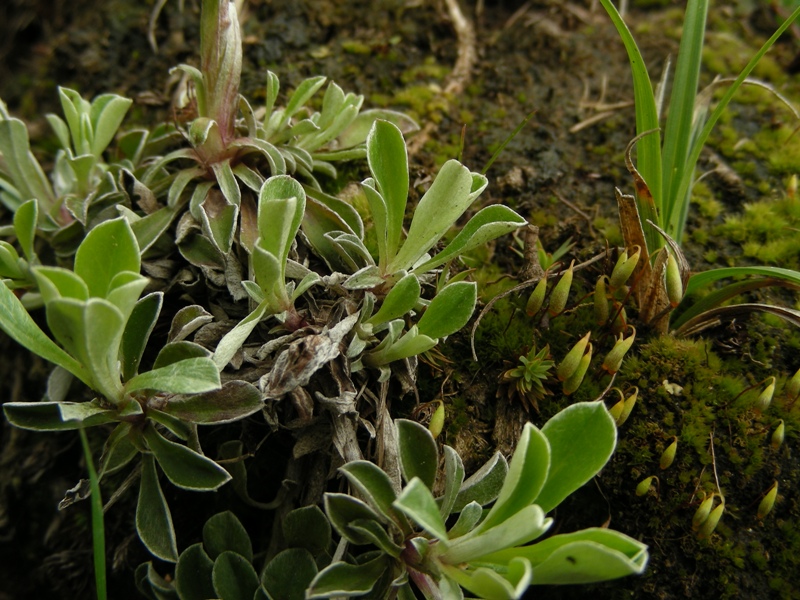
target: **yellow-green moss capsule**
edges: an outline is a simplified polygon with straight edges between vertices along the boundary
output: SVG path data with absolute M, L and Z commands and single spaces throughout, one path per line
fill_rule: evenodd
M 641 252 L 641 248 L 636 245 L 636 251 L 632 256 L 628 257 L 626 250 L 620 256 L 611 274 L 609 285 L 612 290 L 616 290 L 626 283 L 633 272 L 639 260 Z
M 620 400 L 608 409 L 609 413 L 616 423 L 622 413 L 624 407 L 625 401 L 624 395 L 622 393 L 618 388 L 612 388 L 620 395 Z
M 590 365 L 592 354 L 592 344 L 589 343 L 585 354 L 581 358 L 578 366 L 574 373 L 567 379 L 563 383 L 562 390 L 565 395 L 569 395 L 575 392 L 580 386 Z
M 757 409 L 763 412 L 768 408 L 771 403 L 774 394 L 776 381 L 775 377 L 770 377 L 771 382 L 767 386 L 759 395 L 756 401 L 755 405 Z
M 777 479 L 762 499 L 758 507 L 757 513 L 757 517 L 759 520 L 763 520 L 773 508 L 778 492 L 778 484 Z
M 713 532 L 716 528 L 724 512 L 725 505 L 724 501 L 711 511 L 707 519 L 702 524 L 699 529 L 698 534 L 698 539 L 707 539 Z
M 797 195 L 798 185 L 798 178 L 797 174 L 793 174 L 789 179 L 787 186 L 787 195 L 790 199 L 794 199 Z
M 637 496 L 642 496 L 648 493 L 651 488 L 653 480 L 658 480 L 657 476 L 649 476 L 640 482 L 637 486 L 635 492 Z
M 627 420 L 631 413 L 636 403 L 638 396 L 639 387 L 634 387 L 634 392 L 629 396 L 625 399 L 622 411 L 617 421 L 617 426 L 619 427 L 623 425 Z
M 585 351 L 590 338 L 591 332 L 588 332 L 584 337 L 579 340 L 567 354 L 559 365 L 556 372 L 559 381 L 564 381 L 571 377 L 577 370 Z
M 674 255 L 670 253 L 668 257 L 666 272 L 666 290 L 669 301 L 672 308 L 676 308 L 683 298 L 683 285 L 679 267 Z
M 538 313 L 542 306 L 546 292 L 547 284 L 547 277 L 543 276 L 535 287 L 528 300 L 526 306 L 526 312 L 529 316 L 533 316 Z
M 556 316 L 565 310 L 571 287 L 573 278 L 574 259 L 568 268 L 561 277 L 552 292 L 550 298 L 548 310 L 551 316 Z
M 786 395 L 791 399 L 797 398 L 800 393 L 800 369 L 798 369 L 792 377 L 786 384 L 785 389 Z
M 606 281 L 607 277 L 604 275 L 597 280 L 593 297 L 595 320 L 598 325 L 603 325 L 608 321 L 609 315 L 609 306 L 606 291 Z
M 676 454 L 677 448 L 677 444 L 678 440 L 675 435 L 672 442 L 663 452 L 660 459 L 660 468 L 664 470 L 671 466 L 674 460 Z
M 620 335 L 611 351 L 607 354 L 603 362 L 602 366 L 608 373 L 613 374 L 617 372 L 621 366 L 624 357 L 634 342 L 636 334 L 636 329 L 631 327 L 632 332 L 629 337 L 623 338 L 622 332 Z
M 692 530 L 697 531 L 700 527 L 708 518 L 712 508 L 715 495 L 714 492 L 704 499 L 704 500 L 700 505 L 693 516 L 692 525 Z
M 438 406 L 432 415 L 430 421 L 428 428 L 433 437 L 437 438 L 440 434 L 442 432 L 445 420 L 445 409 L 442 401 L 438 401 Z
M 784 421 L 781 419 L 771 437 L 771 445 L 773 450 L 777 451 L 781 446 L 784 440 L 785 434 L 785 428 Z

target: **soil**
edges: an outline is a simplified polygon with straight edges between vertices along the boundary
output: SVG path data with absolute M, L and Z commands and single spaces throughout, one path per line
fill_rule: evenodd
M 412 182 L 418 192 L 446 159 L 458 157 L 473 170 L 481 170 L 512 131 L 532 112 L 531 119 L 488 169 L 490 184 L 480 203 L 506 203 L 539 227 L 544 247 L 551 252 L 567 241 L 577 242 L 570 256 L 582 261 L 621 241 L 614 203 L 614 186 L 630 192 L 632 183 L 624 165 L 624 150 L 635 130 L 630 73 L 624 48 L 602 9 L 593 2 L 513 2 L 509 0 L 461 2 L 463 14 L 475 27 L 475 61 L 464 63 L 464 38 L 446 3 L 399 0 L 247 0 L 242 32 L 246 43 L 242 93 L 256 103 L 263 98 L 266 68 L 279 74 L 283 90 L 292 89 L 306 77 L 323 73 L 345 90 L 365 95 L 365 107 L 385 106 L 409 112 L 422 126 L 411 157 Z M 752 450 L 752 445 L 735 442 L 738 418 L 730 415 L 715 425 L 727 442 L 716 466 L 729 484 L 732 515 L 710 541 L 700 543 L 690 529 L 699 480 L 708 481 L 707 436 L 662 480 L 660 488 L 640 498 L 632 493 L 639 480 L 653 473 L 661 451 L 690 407 L 659 387 L 664 378 L 692 385 L 678 356 L 700 369 L 709 350 L 746 367 L 752 384 L 777 371 L 783 379 L 800 366 L 795 355 L 779 350 L 798 347 L 791 333 L 771 322 L 756 321 L 743 333 L 732 325 L 710 332 L 709 346 L 665 347 L 666 342 L 651 341 L 652 358 L 629 365 L 620 380 L 641 387 L 642 400 L 631 425 L 621 430 L 619 450 L 605 471 L 558 509 L 555 519 L 561 532 L 605 524 L 649 543 L 651 558 L 646 574 L 600 585 L 532 588 L 530 598 L 666 599 L 687 597 L 800 598 L 800 546 L 797 433 L 790 433 L 781 451 L 761 450 L 761 472 L 736 478 L 746 467 L 730 449 Z M 110 0 L 105 3 L 9 0 L 1 10 L 0 95 L 12 113 L 29 122 L 33 140 L 52 145 L 44 114 L 59 111 L 56 85 L 78 89 L 85 98 L 112 91 L 136 100 L 125 127 L 171 119 L 172 65 L 198 61 L 198 2 L 168 3 L 156 23 L 157 54 L 146 42 L 152 2 Z M 91 598 L 91 549 L 88 507 L 80 504 L 58 513 L 55 505 L 85 472 L 76 435 L 23 433 L 3 424 L 0 433 L 0 600 Z M 442 440 L 460 450 L 470 473 L 496 448 L 511 449 L 517 424 L 527 417 L 539 424 L 559 409 L 559 402 L 539 401 L 540 412 L 525 413 L 521 405 L 497 396 L 499 375 L 530 345 L 547 337 L 512 310 L 525 298 L 503 303 L 484 322 L 479 365 L 470 361 L 467 334 L 452 337 L 443 351 L 450 363 L 421 364 L 418 377 L 419 403 L 445 398 L 452 420 Z M 676 54 L 682 3 L 633 1 L 629 19 L 653 78 L 658 78 L 668 56 Z M 111 599 L 139 598 L 131 583 L 133 567 L 149 559 L 132 531 L 133 498 L 123 498 L 105 517 L 111 551 Z M 787 172 L 760 161 L 752 172 L 729 179 L 714 175 L 707 180 L 709 193 L 730 212 L 739 212 L 745 203 L 783 194 Z M 753 137 L 760 127 L 778 128 L 790 114 L 764 99 L 731 108 L 737 116 L 713 142 L 706 163 L 747 161 L 726 132 Z M 775 28 L 779 18 L 771 6 L 743 2 L 713 8 L 711 23 L 752 48 Z M 1 340 L 0 390 L 3 399 L 39 399 L 47 367 L 22 355 L 5 336 Z M 483 299 L 524 279 L 525 262 L 515 252 L 520 246 L 510 238 L 496 243 L 475 276 L 488 284 Z M 235 501 L 225 492 L 204 498 L 171 492 L 180 539 L 192 539 L 207 516 Z M 786 35 L 771 53 L 781 91 L 798 101 L 800 89 L 789 77 L 800 43 L 795 35 Z M 687 245 L 690 261 L 704 269 L 716 261 L 739 260 L 741 249 L 729 240 L 712 236 L 702 245 Z M 782 481 L 780 504 L 768 522 L 758 523 L 750 514 L 774 478 Z M 265 537 L 272 519 L 239 506 L 250 531 Z M 724 217 L 700 213 L 690 223 L 691 231 L 711 231 Z M 750 414 L 747 423 L 766 436 L 772 423 Z M 262 482 L 282 477 L 262 459 Z M 264 483 L 252 492 L 267 501 L 275 487 Z M 394 405 L 409 413 L 417 399 L 408 396 Z M 255 441 L 263 433 L 256 424 L 245 434 Z M 353 166 L 352 179 L 362 179 L 364 166 Z M 503 332 L 492 339 L 490 326 Z

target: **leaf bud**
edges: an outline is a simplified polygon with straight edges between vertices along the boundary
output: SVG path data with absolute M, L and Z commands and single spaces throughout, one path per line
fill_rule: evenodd
M 615 341 L 615 345 L 606 356 L 601 367 L 610 374 L 616 373 L 621 366 L 624 357 L 632 345 L 636 335 L 636 329 L 631 326 L 632 332 L 627 338 L 623 338 L 623 333 L 620 333 L 619 338 Z
M 771 382 L 767 386 L 759 395 L 755 404 L 756 409 L 762 412 L 766 410 L 771 403 L 774 394 L 776 381 L 775 377 L 770 377 Z
M 528 316 L 534 316 L 542 307 L 547 287 L 547 277 L 543 276 L 535 287 L 528 300 L 526 306 L 526 312 Z
M 604 325 L 607 321 L 609 317 L 609 307 L 606 292 L 606 281 L 607 277 L 603 274 L 597 281 L 595 288 L 593 302 L 594 300 L 594 306 L 595 320 L 598 325 Z
M 637 250 L 632 256 L 628 257 L 627 250 L 621 254 L 612 272 L 609 284 L 612 290 L 616 290 L 627 282 L 637 265 L 641 254 L 641 247 L 635 246 Z
M 787 396 L 792 400 L 797 398 L 800 394 L 800 370 L 799 368 L 786 384 L 784 389 Z
M 762 521 L 771 511 L 775 503 L 778 491 L 778 482 L 776 480 L 764 496 L 759 504 L 757 512 L 757 518 Z
M 443 401 L 438 401 L 438 406 L 431 417 L 428 428 L 435 439 L 439 436 L 443 429 L 445 418 L 445 410 Z
M 663 452 L 660 459 L 660 466 L 661 470 L 667 469 L 673 462 L 676 454 L 678 441 L 677 436 L 674 436 L 672 442 Z
M 638 387 L 634 387 L 634 392 L 629 396 L 625 400 L 623 408 L 621 413 L 617 421 L 617 426 L 620 427 L 626 422 L 630 415 L 635 405 L 638 398 Z
M 579 340 L 567 354 L 559 365 L 556 372 L 559 381 L 564 381 L 572 376 L 576 371 L 585 352 L 591 333 L 587 332 L 584 337 Z
M 724 501 L 711 511 L 707 519 L 701 524 L 698 534 L 698 539 L 707 539 L 714 531 L 724 512 L 725 505 Z
M 705 498 L 696 511 L 693 517 L 692 524 L 692 530 L 697 531 L 700 527 L 708 518 L 712 508 L 715 495 L 713 492 Z
M 562 390 L 565 395 L 569 395 L 575 392 L 580 386 L 590 365 L 592 354 L 592 344 L 589 343 L 585 354 L 581 357 L 579 365 L 573 374 L 563 382 Z
M 659 481 L 656 476 L 649 476 L 640 482 L 637 486 L 635 492 L 637 496 L 642 496 L 646 494 L 650 491 L 652 484 L 653 480 Z
M 683 298 L 683 285 L 679 267 L 674 255 L 669 253 L 666 270 L 666 288 L 667 294 L 671 307 L 676 308 Z
M 556 285 L 551 294 L 548 311 L 550 315 L 555 317 L 562 312 L 566 306 L 572 283 L 573 275 L 574 260 L 573 260 Z
M 771 437 L 771 446 L 774 451 L 777 451 L 781 446 L 784 440 L 785 434 L 785 428 L 784 421 L 781 419 Z

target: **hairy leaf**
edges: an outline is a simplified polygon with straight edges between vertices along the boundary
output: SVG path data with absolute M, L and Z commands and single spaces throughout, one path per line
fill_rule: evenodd
M 176 562 L 178 558 L 177 544 L 170 511 L 160 486 L 153 458 L 145 454 L 143 458 L 143 464 L 138 503 L 136 511 L 136 528 L 140 538 L 149 551 L 156 557 L 169 562 Z

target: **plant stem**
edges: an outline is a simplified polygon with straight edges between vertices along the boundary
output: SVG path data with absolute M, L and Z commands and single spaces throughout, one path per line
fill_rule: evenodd
M 93 461 L 91 451 L 85 431 L 81 426 L 79 430 L 89 475 L 91 494 L 92 532 L 96 590 L 97 600 L 107 600 L 106 577 L 106 569 L 103 508 L 98 476 Z

